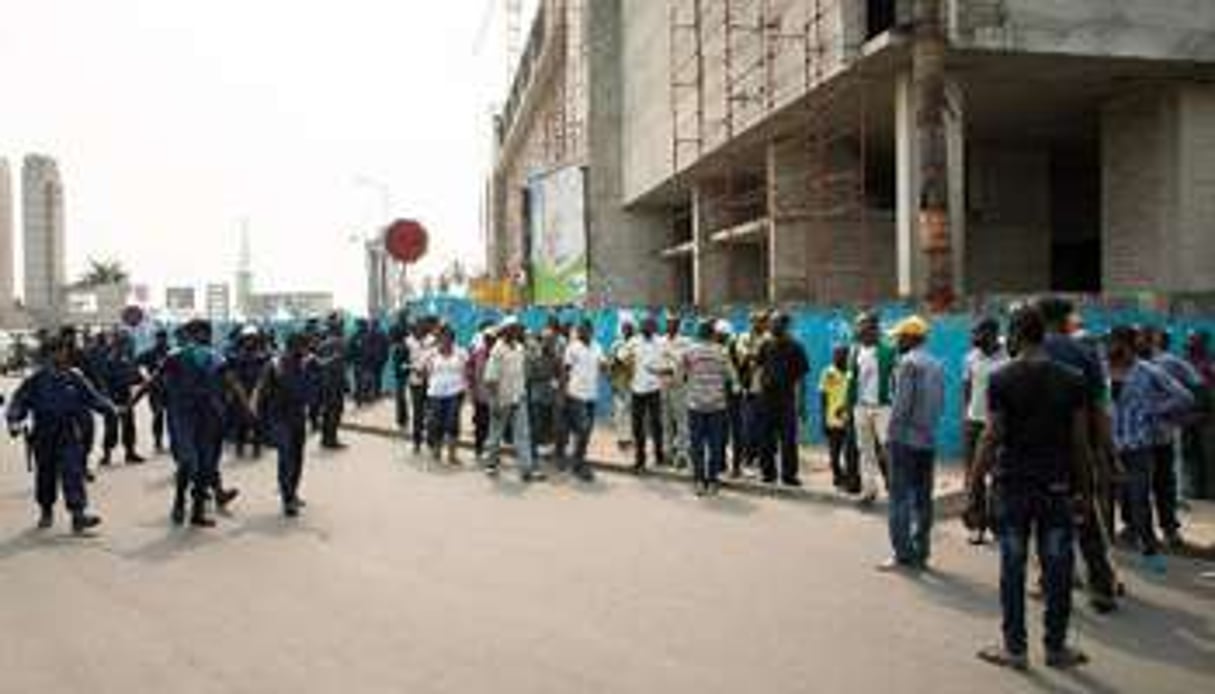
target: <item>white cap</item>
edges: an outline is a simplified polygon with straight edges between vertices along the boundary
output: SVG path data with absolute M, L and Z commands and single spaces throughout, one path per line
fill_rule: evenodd
M 731 324 L 724 319 L 718 319 L 714 324 L 714 329 L 718 334 L 728 336 L 733 334 L 733 329 Z
M 513 316 L 507 316 L 503 318 L 499 325 L 499 330 L 504 330 L 519 325 L 519 321 L 516 317 L 512 315 Z

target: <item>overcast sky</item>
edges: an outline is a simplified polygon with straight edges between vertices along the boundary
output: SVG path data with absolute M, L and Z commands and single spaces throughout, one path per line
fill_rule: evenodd
M 27 152 L 46 153 L 58 159 L 66 184 L 68 273 L 76 277 L 89 257 L 121 259 L 138 281 L 159 287 L 231 279 L 238 250 L 240 219 L 250 220 L 257 289 L 328 289 L 346 306 L 363 307 L 363 256 L 351 236 L 369 233 L 384 220 L 383 197 L 374 180 L 390 189 L 393 216 L 415 216 L 432 231 L 430 266 L 455 256 L 482 265 L 480 203 L 488 159 L 490 107 L 505 87 L 503 11 L 485 12 L 490 3 L 506 6 L 503 0 L 0 0 L 0 155 L 8 158 L 18 184 L 21 158 Z

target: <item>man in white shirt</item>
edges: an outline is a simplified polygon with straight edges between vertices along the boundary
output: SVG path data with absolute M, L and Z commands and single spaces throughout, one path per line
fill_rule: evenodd
M 632 395 L 632 422 L 635 458 L 634 469 L 638 472 L 644 471 L 646 464 L 646 450 L 647 428 L 652 438 L 656 460 L 661 466 L 665 461 L 663 446 L 663 430 L 661 416 L 660 387 L 660 374 L 664 368 L 665 354 L 664 346 L 656 335 L 657 325 L 654 317 L 648 317 L 642 322 L 641 333 L 634 337 L 626 348 L 626 359 L 632 366 L 632 377 L 630 387 Z
M 675 466 L 681 468 L 687 466 L 689 458 L 688 437 L 688 417 L 686 376 L 683 364 L 683 356 L 692 345 L 689 339 L 681 334 L 682 322 L 678 316 L 671 315 L 667 317 L 666 335 L 660 339 L 663 349 L 663 362 L 660 372 L 663 445 Z
M 989 417 L 988 390 L 991 374 L 1009 361 L 999 338 L 999 324 L 995 319 L 987 318 L 977 323 L 972 331 L 973 348 L 966 357 L 963 376 L 964 422 L 963 426 L 966 476 L 969 480 L 977 463 L 976 456 L 979 438 L 986 427 Z M 972 480 L 967 508 L 963 516 L 964 523 L 970 532 L 970 544 L 983 544 L 988 524 L 987 484 L 985 480 Z
M 508 316 L 499 327 L 500 338 L 495 344 L 486 363 L 484 374 L 485 386 L 489 395 L 491 410 L 491 423 L 488 448 L 489 454 L 486 470 L 487 474 L 497 475 L 499 469 L 501 445 L 508 424 L 512 427 L 515 451 L 523 482 L 544 480 L 544 474 L 538 470 L 532 451 L 526 392 L 526 348 L 523 342 L 523 330 L 517 319 Z
M 577 327 L 575 339 L 571 340 L 565 350 L 563 360 L 563 390 L 565 395 L 564 412 L 565 426 L 560 428 L 557 445 L 557 459 L 562 467 L 569 465 L 573 474 L 586 481 L 592 480 L 592 474 L 586 463 L 586 453 L 594 423 L 595 405 L 599 391 L 601 369 L 604 359 L 601 349 L 592 341 L 592 326 L 585 321 Z M 573 460 L 566 459 L 567 448 L 571 435 L 574 441 Z

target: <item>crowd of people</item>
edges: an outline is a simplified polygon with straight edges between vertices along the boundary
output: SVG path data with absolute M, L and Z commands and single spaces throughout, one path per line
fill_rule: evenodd
M 280 347 L 275 333 L 251 327 L 236 330 L 218 347 L 206 320 L 180 326 L 174 346 L 165 330 L 141 353 L 121 330 L 85 336 L 69 328 L 43 339 L 38 367 L 13 394 L 6 414 L 12 432 L 25 432 L 34 466 L 41 527 L 50 527 L 60 486 L 75 530 L 83 533 L 101 521 L 88 512 L 86 484 L 95 437 L 94 414 L 102 417 L 99 465 L 111 465 L 120 442 L 126 464 L 141 464 L 133 407 L 146 397 L 152 412 L 152 441 L 159 451 L 167 444 L 178 467 L 170 520 L 205 527 L 215 524 L 208 509 L 227 507 L 238 492 L 223 485 L 219 462 L 227 439 L 238 457 L 267 443 L 277 450 L 279 490 L 285 515 L 296 516 L 304 504 L 299 491 L 308 431 L 320 431 L 322 447 L 342 448 L 338 433 L 348 395 L 360 407 L 377 401 L 392 383 L 396 423 L 417 454 L 460 466 L 461 430 L 469 406 L 474 456 L 487 475 L 499 476 L 503 452 L 511 447 L 522 482 L 541 482 L 550 468 L 589 482 L 594 476 L 586 458 L 602 396 L 610 391 L 615 442 L 639 474 L 655 467 L 688 468 L 697 495 L 718 495 L 724 477 L 754 476 L 763 483 L 793 487 L 802 485 L 800 454 L 808 397 L 816 396 L 834 486 L 867 506 L 886 493 L 891 556 L 879 570 L 917 572 L 930 567 L 935 467 L 946 402 L 946 367 L 926 349 L 933 325 L 916 315 L 883 329 L 878 314 L 860 314 L 849 342 L 837 345 L 816 376 L 786 313 L 758 311 L 743 332 L 721 319 L 651 315 L 621 324 L 616 340 L 600 345 L 591 322 L 567 324 L 555 318 L 531 332 L 513 317 L 483 322 L 465 345 L 439 317 L 402 318 L 388 329 L 360 320 L 350 335 L 337 315 L 290 332 Z M 1171 352 L 1167 331 L 1120 325 L 1104 336 L 1085 335 L 1068 300 L 1050 297 L 1010 308 L 1005 328 L 997 318 L 977 319 L 961 376 L 967 503 L 963 520 L 975 545 L 999 539 L 1003 642 L 978 654 L 990 663 L 1026 667 L 1024 599 L 1030 540 L 1034 538 L 1045 602 L 1047 662 L 1062 668 L 1083 663 L 1087 656 L 1067 645 L 1075 546 L 1084 560 L 1089 601 L 1101 613 L 1116 609 L 1123 586 L 1109 553 L 1113 541 L 1137 548 L 1146 572 L 1164 573 L 1163 547 L 1183 544 L 1178 508 L 1187 491 L 1206 488 L 1206 446 L 1215 376 L 1208 334 L 1188 335 L 1183 357 Z

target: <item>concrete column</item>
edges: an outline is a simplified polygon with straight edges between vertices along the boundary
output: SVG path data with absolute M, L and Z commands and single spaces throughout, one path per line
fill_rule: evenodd
M 911 72 L 904 72 L 895 78 L 896 219 L 897 289 L 899 296 L 905 298 L 924 296 L 927 291 L 927 266 L 919 225 L 922 184 L 919 129 L 917 122 L 918 103 Z M 951 257 L 955 291 L 960 294 L 965 292 L 966 226 L 966 172 L 965 97 L 960 84 L 949 79 L 946 84 L 947 109 L 944 116 Z
M 923 263 L 917 231 L 919 176 L 918 151 L 915 122 L 915 94 L 910 73 L 906 72 L 897 76 L 895 84 L 896 217 L 897 290 L 900 297 L 905 298 L 922 295 L 925 287 Z

